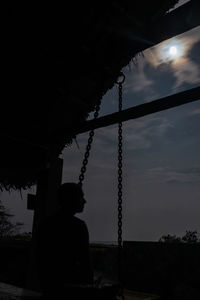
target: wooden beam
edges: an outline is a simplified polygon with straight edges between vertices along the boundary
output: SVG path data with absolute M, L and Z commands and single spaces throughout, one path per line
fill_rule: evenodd
M 195 27 L 200 26 L 200 0 L 191 0 L 183 5 L 167 14 L 159 20 L 152 24 L 152 26 L 147 28 L 147 31 L 144 30 L 144 39 L 150 43 L 141 43 L 136 51 L 138 53 L 148 48 L 173 37 L 195 28 Z M 149 114 L 178 106 L 187 103 L 199 100 L 200 96 L 199 87 L 190 90 L 157 100 L 134 107 L 123 111 L 120 118 L 118 113 L 111 114 L 96 120 L 87 121 L 82 124 L 81 128 L 74 131 L 76 135 L 77 134 L 83 133 L 93 129 L 104 127 L 118 123 L 119 120 L 125 121 L 138 118 Z M 160 102 L 164 100 L 164 104 Z
M 120 121 L 124 122 L 132 119 L 136 119 L 150 114 L 158 112 L 175 107 L 188 103 L 200 100 L 200 87 L 196 87 L 182 92 L 155 100 L 151 102 L 146 103 L 124 110 L 120 113 L 118 112 L 101 117 L 94 120 L 86 121 L 74 134 L 78 134 L 86 132 L 90 130 L 104 127 L 112 125 L 117 123 Z
M 134 36 L 131 26 L 127 29 L 130 45 L 130 50 L 133 43 L 134 52 L 132 56 L 134 56 L 139 53 L 164 41 L 186 32 L 199 26 L 200 26 L 200 0 L 191 0 L 183 5 L 161 17 L 147 26 L 146 29 L 144 26 L 142 33 L 138 38 L 139 40 Z M 135 26 L 135 23 L 132 25 Z
M 192 0 L 167 14 L 159 20 L 153 23 L 152 26 L 148 27 L 145 36 L 146 39 L 152 42 L 152 46 L 157 44 L 163 41 L 190 30 L 200 25 L 200 0 Z M 143 45 L 141 51 L 145 50 L 145 49 L 149 48 L 149 44 L 148 46 Z

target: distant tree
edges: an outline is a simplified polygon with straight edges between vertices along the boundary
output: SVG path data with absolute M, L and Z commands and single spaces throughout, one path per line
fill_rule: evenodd
M 179 243 L 181 242 L 181 238 L 176 236 L 177 235 L 173 235 L 167 234 L 169 235 L 163 235 L 159 240 L 159 242 L 171 243 L 175 243 L 179 242 Z
M 176 235 L 172 235 L 168 234 L 169 235 L 163 235 L 159 240 L 159 242 L 172 243 L 196 243 L 200 242 L 200 239 L 198 239 L 197 231 L 186 231 L 185 235 L 181 237 L 177 237 Z
M 26 241 L 31 241 L 32 237 L 32 233 L 30 232 L 22 232 L 24 233 L 19 233 L 13 236 L 15 239 L 18 239 Z
M 9 213 L 9 212 L 4 206 L 0 199 L 0 238 L 7 237 L 15 236 L 15 235 L 19 234 L 19 231 L 20 229 L 23 225 L 23 223 L 17 222 L 15 223 L 11 222 L 11 218 L 15 215 Z
M 200 242 L 200 240 L 199 240 L 197 235 L 197 231 L 186 231 L 186 234 L 182 237 L 181 241 L 182 239 L 182 242 L 189 243 L 195 243 Z

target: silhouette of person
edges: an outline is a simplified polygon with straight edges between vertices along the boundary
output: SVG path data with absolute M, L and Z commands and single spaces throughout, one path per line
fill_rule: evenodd
M 77 213 L 82 213 L 86 202 L 84 198 L 84 194 L 82 189 L 77 183 L 64 183 L 59 187 L 58 194 L 59 210 L 44 221 L 38 226 L 36 249 L 37 255 L 39 278 L 42 291 L 47 293 L 52 290 L 61 289 L 67 284 L 72 285 L 76 284 L 85 285 L 93 283 L 93 276 L 90 262 L 89 247 L 89 236 L 87 227 L 84 221 L 74 216 Z

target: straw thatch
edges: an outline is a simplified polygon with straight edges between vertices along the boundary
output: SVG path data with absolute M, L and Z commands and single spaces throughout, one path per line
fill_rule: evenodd
M 14 2 L 8 6 L 4 12 L 3 61 L 3 76 L 1 101 L 0 136 L 1 140 L 0 157 L 0 188 L 25 188 L 33 184 L 42 170 L 61 153 L 64 146 L 72 141 L 74 128 L 80 125 L 94 109 L 96 103 L 108 90 L 112 88 L 122 68 L 128 64 L 138 51 L 138 44 L 152 42 L 145 40 L 145 34 L 148 30 L 150 24 L 165 14 L 170 8 L 174 6 L 177 0 L 149 1 L 114 0 L 110 1 L 76 2 L 65 6 L 56 2 L 46 5 Z

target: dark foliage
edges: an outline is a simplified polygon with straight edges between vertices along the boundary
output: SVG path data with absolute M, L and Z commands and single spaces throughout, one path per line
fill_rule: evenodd
M 159 242 L 172 243 L 199 243 L 200 241 L 199 237 L 198 239 L 198 235 L 197 231 L 186 231 L 185 235 L 184 235 L 181 237 L 177 237 L 176 235 L 172 235 L 168 234 L 169 235 L 163 235 L 159 240 Z
M 19 231 L 20 229 L 23 225 L 23 223 L 17 222 L 15 223 L 11 222 L 11 220 L 14 215 L 10 214 L 9 212 L 0 201 L 0 238 L 9 237 L 15 236 L 15 235 L 19 234 Z
M 80 2 L 79 4 L 73 2 L 58 4 L 34 4 L 9 2 L 2 13 L 5 19 L 1 21 L 4 25 L 2 39 L 4 63 L 2 67 L 3 81 L 2 98 L 0 126 L 1 147 L 0 152 L 0 188 L 11 189 L 26 188 L 35 183 L 41 171 L 47 168 L 49 164 L 57 158 L 66 144 L 70 144 L 75 136 L 76 129 L 81 127 L 90 112 L 94 110 L 95 106 L 107 91 L 113 87 L 120 72 L 140 51 L 141 42 L 149 31 L 149 26 L 158 19 L 163 17 L 168 10 L 175 5 L 178 0 L 148 1 L 115 1 Z

